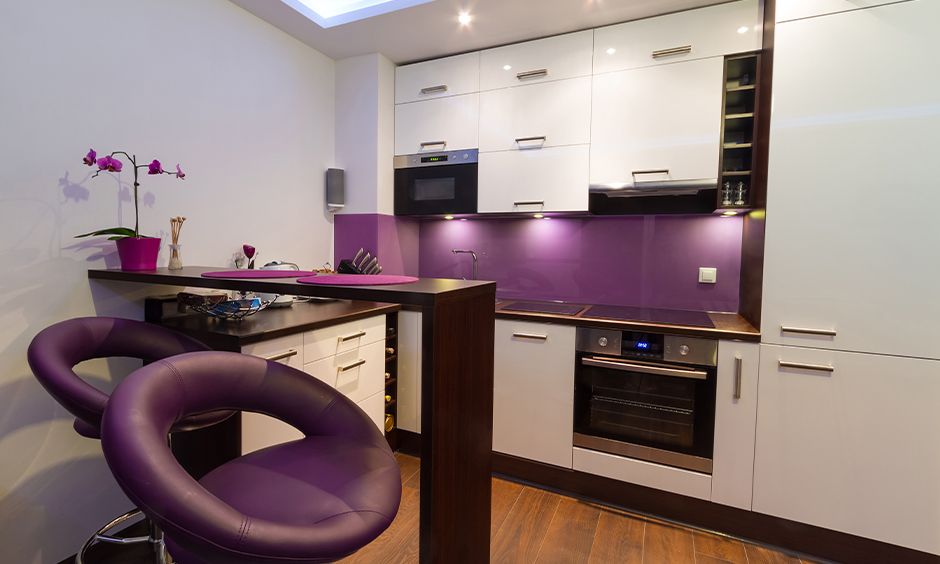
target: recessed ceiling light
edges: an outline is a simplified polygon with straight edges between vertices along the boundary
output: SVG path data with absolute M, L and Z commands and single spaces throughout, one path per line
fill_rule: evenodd
M 544 217 L 543 214 L 534 214 L 534 218 L 540 219 Z
M 736 31 L 740 34 L 742 34 L 746 33 L 749 29 L 750 28 L 746 26 L 742 26 Z
M 614 48 L 610 48 L 605 52 L 610 55 L 614 54 L 616 51 L 616 49 Z
M 446 220 L 451 220 L 455 218 L 451 215 L 448 215 L 443 218 Z
M 324 28 L 335 26 L 430 2 L 436 0 L 280 0 L 296 11 Z
M 730 217 L 735 215 L 739 212 L 735 211 L 729 211 L 731 210 L 723 212 L 722 216 L 725 217 Z
M 461 24 L 465 25 L 469 24 L 472 18 L 469 14 L 465 13 L 458 15 L 458 20 Z
M 510 70 L 512 68 L 511 65 L 504 65 L 503 68 L 503 70 Z

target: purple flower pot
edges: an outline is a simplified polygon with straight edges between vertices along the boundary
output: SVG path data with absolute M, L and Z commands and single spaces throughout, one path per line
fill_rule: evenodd
M 132 237 L 129 237 L 116 240 L 118 253 L 123 271 L 132 271 L 155 270 L 161 243 L 161 238 L 149 237 L 136 238 Z

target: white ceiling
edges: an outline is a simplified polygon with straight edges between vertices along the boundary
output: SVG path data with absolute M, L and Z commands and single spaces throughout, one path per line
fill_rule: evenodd
M 403 64 L 616 23 L 722 3 L 728 0 L 439 0 L 362 20 L 324 29 L 279 0 L 229 0 L 334 60 L 372 53 L 381 53 L 396 64 Z M 474 18 L 467 26 L 457 23 L 457 15 L 467 12 Z

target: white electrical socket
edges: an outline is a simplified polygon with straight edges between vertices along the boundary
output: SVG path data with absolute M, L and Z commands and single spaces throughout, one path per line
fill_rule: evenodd
M 698 282 L 703 283 L 715 284 L 717 280 L 717 268 L 711 267 L 700 267 L 699 271 L 699 275 Z

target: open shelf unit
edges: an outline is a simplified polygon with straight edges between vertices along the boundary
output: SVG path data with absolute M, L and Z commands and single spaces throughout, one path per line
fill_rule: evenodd
M 751 208 L 756 154 L 754 144 L 758 112 L 757 103 L 759 88 L 760 53 L 748 53 L 725 57 L 722 106 L 721 149 L 719 164 L 718 210 L 746 210 Z

